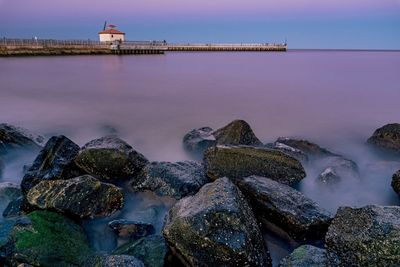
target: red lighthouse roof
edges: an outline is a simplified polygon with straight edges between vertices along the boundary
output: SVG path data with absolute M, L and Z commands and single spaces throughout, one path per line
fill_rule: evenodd
M 125 33 L 115 29 L 105 29 L 107 30 L 100 31 L 99 34 L 120 34 L 125 35 Z

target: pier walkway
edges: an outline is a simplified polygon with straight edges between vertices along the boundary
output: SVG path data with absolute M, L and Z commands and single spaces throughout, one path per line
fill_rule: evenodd
M 169 51 L 179 52 L 190 51 L 230 51 L 234 52 L 243 51 L 250 51 L 254 52 L 259 51 L 287 51 L 287 44 L 196 44 L 171 44 L 164 41 L 127 41 L 120 43 L 110 43 L 88 40 L 64 40 L 42 39 L 12 39 L 4 38 L 0 40 L 0 56 L 54 55 L 101 55 L 114 54 L 118 55 L 135 54 L 163 54 Z

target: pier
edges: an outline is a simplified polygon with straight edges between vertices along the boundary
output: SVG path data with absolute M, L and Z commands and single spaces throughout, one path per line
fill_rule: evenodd
M 166 52 L 210 52 L 214 51 L 237 52 L 264 52 L 277 51 L 281 52 L 287 50 L 287 44 L 220 44 L 173 44 L 162 41 L 135 41 L 113 42 L 104 42 L 88 40 L 64 40 L 42 39 L 14 39 L 4 38 L 0 40 L 0 56 L 34 56 L 57 55 L 142 55 L 163 54 Z

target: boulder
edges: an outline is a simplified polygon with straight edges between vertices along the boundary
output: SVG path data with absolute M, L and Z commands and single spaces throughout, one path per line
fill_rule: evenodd
M 1 183 L 0 184 L 0 205 L 7 205 L 9 202 L 14 200 L 21 196 L 22 196 L 21 190 L 19 185 L 9 182 L 3 182 Z
M 284 144 L 292 148 L 297 149 L 301 151 L 307 155 L 309 157 L 322 157 L 331 156 L 335 156 L 337 155 L 333 153 L 326 149 L 321 147 L 318 145 L 307 140 L 301 139 L 296 139 L 285 137 L 281 137 L 276 140 L 276 143 L 279 143 Z
M 227 125 L 215 131 L 209 127 L 204 127 L 197 129 L 192 130 L 184 136 L 183 141 L 184 146 L 187 151 L 201 154 L 207 149 L 216 145 L 238 145 L 259 146 L 263 145 L 261 141 L 256 137 L 250 126 L 246 121 L 242 120 L 235 120 Z
M 376 130 L 373 134 L 367 141 L 367 143 L 378 149 L 394 153 L 398 155 L 400 154 L 400 124 L 398 123 L 394 123 L 392 124 L 388 124 Z
M 154 226 L 148 223 L 139 222 L 135 221 L 131 221 L 123 219 L 118 219 L 120 220 L 114 220 L 110 222 L 109 222 L 108 226 L 121 238 L 136 239 L 150 235 L 154 234 L 155 230 Z
M 128 179 L 136 176 L 140 171 L 149 161 L 144 156 L 133 149 L 132 147 L 122 140 L 115 136 L 109 135 L 92 141 L 86 144 L 81 150 L 75 160 L 77 165 L 88 173 L 105 181 L 115 181 L 119 179 Z
M 225 176 L 234 179 L 240 179 L 252 175 L 256 175 L 270 178 L 279 182 L 290 185 L 296 184 L 306 176 L 305 170 L 299 161 L 279 151 L 263 148 L 259 148 L 244 146 L 216 146 L 218 147 L 209 148 L 204 155 L 204 164 L 207 175 L 213 180 Z
M 291 254 L 286 257 L 279 262 L 279 267 L 324 267 L 331 266 L 328 261 L 325 248 L 323 249 L 309 245 L 302 245 L 294 250 Z
M 191 152 L 200 153 L 202 154 L 206 149 L 215 145 L 216 145 L 216 139 L 214 135 L 212 134 L 213 130 L 212 128 L 208 127 L 203 127 L 198 129 L 194 129 L 185 135 L 183 139 L 184 148 L 188 151 Z
M 394 206 L 382 206 L 370 205 L 360 208 L 340 207 L 328 230 L 325 240 L 328 253 L 328 257 L 331 261 L 332 255 L 337 255 L 341 266 L 400 266 L 400 207 Z
M 288 186 L 264 177 L 254 176 L 250 176 L 237 181 L 237 185 L 249 201 L 253 210 L 261 222 L 270 222 L 276 225 L 285 231 L 294 239 L 298 241 L 313 240 L 319 240 L 323 239 L 328 229 L 332 216 L 326 211 L 318 206 L 318 204 L 308 198 L 300 192 Z
M 200 188 L 209 181 L 204 172 L 204 167 L 200 163 L 192 161 L 183 161 L 174 163 L 166 162 L 153 162 L 144 167 L 140 173 L 131 182 L 131 187 L 136 191 L 140 191 L 149 190 L 154 192 L 160 196 L 169 196 L 177 199 L 197 193 Z
M 391 185 L 395 192 L 399 195 L 400 195 L 400 170 L 399 170 L 392 176 L 392 180 Z
M 242 120 L 235 120 L 227 125 L 213 132 L 218 144 L 221 145 L 238 145 L 259 146 L 263 146 L 262 142 L 256 137 L 252 130 L 250 126 L 246 121 Z
M 189 266 L 231 266 L 233 262 L 237 266 L 271 266 L 271 260 L 268 251 L 265 247 L 259 227 L 252 211 L 241 192 L 229 179 L 225 177 L 217 180 L 202 187 L 196 195 L 184 198 L 177 202 L 169 212 L 165 222 L 163 232 L 167 241 Z
M 283 143 L 277 142 L 275 142 L 271 144 L 266 144 L 264 147 L 281 151 L 286 154 L 302 162 L 306 162 L 308 161 L 308 157 L 304 152 L 300 150 L 289 146 Z
M 0 221 L 0 266 L 7 266 L 8 262 L 8 261 L 12 255 L 13 249 L 14 251 L 13 236 L 14 228 L 17 227 L 21 227 L 28 226 L 32 224 L 31 220 L 27 217 L 18 217 L 20 218 L 13 219 L 9 219 L 2 221 Z
M 8 252 L 8 258 L 12 266 L 16 266 L 16 263 L 23 263 L 30 264 L 34 266 L 82 266 L 87 259 L 92 253 L 85 234 L 82 228 L 72 220 L 65 217 L 59 214 L 47 211 L 35 211 L 27 215 L 32 223 L 22 226 L 17 224 L 14 228 L 10 239 L 12 243 Z
M 53 180 L 66 179 L 79 176 L 82 172 L 76 166 L 73 159 L 79 154 L 80 147 L 68 138 L 62 135 L 58 136 L 54 136 L 49 139 L 45 146 L 40 152 L 24 176 L 20 186 L 25 194 L 35 185 L 44 180 Z
M 6 218 L 12 218 L 17 217 L 23 215 L 24 212 L 23 212 L 22 208 L 24 201 L 23 195 L 11 201 L 4 210 L 2 214 L 3 217 Z
M 5 123 L 0 123 L 0 155 L 5 154 L 10 150 L 15 149 L 40 149 L 44 141 L 44 137 L 31 133 L 28 130 Z
M 146 267 L 163 267 L 165 258 L 167 254 L 168 250 L 167 246 L 163 237 L 156 235 L 151 236 L 147 236 L 135 241 L 129 242 L 116 249 L 112 254 L 121 255 L 130 255 L 135 257 L 142 261 Z
M 331 185 L 336 184 L 341 180 L 345 178 L 352 178 L 359 179 L 359 172 L 357 164 L 353 161 L 345 158 L 341 156 L 331 156 L 325 158 L 321 160 L 320 165 L 321 163 L 324 169 L 317 178 L 320 183 L 327 184 Z
M 132 256 L 126 255 L 96 255 L 86 263 L 85 263 L 84 267 L 144 267 L 144 266 L 143 262 Z
M 42 181 L 30 190 L 26 197 L 29 204 L 37 208 L 42 209 L 52 210 L 79 218 L 91 218 L 110 215 L 121 209 L 124 201 L 122 189 L 111 184 L 103 183 L 96 179 L 88 175 L 82 176 L 67 180 Z

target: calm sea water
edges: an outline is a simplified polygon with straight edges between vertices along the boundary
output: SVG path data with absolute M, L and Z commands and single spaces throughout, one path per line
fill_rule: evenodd
M 116 133 L 151 160 L 179 161 L 191 158 L 182 149 L 182 137 L 189 130 L 203 126 L 220 127 L 235 119 L 243 119 L 249 122 L 257 135 L 263 142 L 270 142 L 281 136 L 288 136 L 306 138 L 356 161 L 360 168 L 361 181 L 344 182 L 335 188 L 322 188 L 314 182 L 319 170 L 314 166 L 306 166 L 308 175 L 299 187 L 304 193 L 332 212 L 340 205 L 398 204 L 398 200 L 390 186 L 391 174 L 400 167 L 400 162 L 381 159 L 366 149 L 365 141 L 375 129 L 387 123 L 400 121 L 400 52 L 291 51 L 286 53 L 169 53 L 165 55 L 143 56 L 97 56 L 0 58 L 0 121 L 22 126 L 45 135 L 64 134 L 81 145 L 92 139 L 110 133 Z M 9 161 L 1 181 L 20 181 L 20 164 L 31 161 L 33 157 L 25 155 L 22 159 Z

